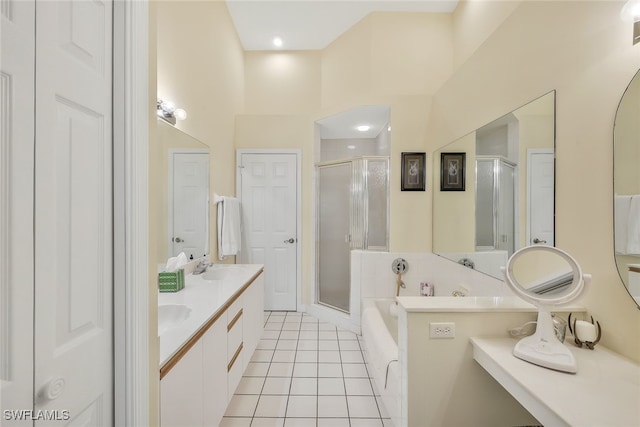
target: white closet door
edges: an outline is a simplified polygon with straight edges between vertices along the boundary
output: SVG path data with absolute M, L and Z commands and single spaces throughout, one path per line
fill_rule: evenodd
M 0 4 L 1 57 L 0 62 L 0 270 L 0 394 L 2 413 L 0 422 L 3 426 L 26 425 L 16 420 L 20 415 L 9 415 L 3 411 L 27 410 L 32 408 L 33 393 L 33 181 L 34 117 L 34 87 L 35 1 L 3 0 Z
M 73 425 L 107 426 L 113 424 L 112 251 L 112 76 L 112 3 L 100 0 L 42 1 L 36 5 L 37 29 L 35 187 L 35 364 L 36 410 L 67 411 Z

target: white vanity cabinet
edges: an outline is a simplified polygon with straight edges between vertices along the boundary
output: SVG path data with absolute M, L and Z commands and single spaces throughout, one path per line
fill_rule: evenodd
M 256 276 L 226 300 L 220 307 L 171 357 L 162 364 L 160 371 L 160 422 L 163 427 L 176 426 L 218 426 L 235 391 L 262 334 L 264 322 L 264 311 L 263 306 L 264 284 L 263 275 L 260 271 Z

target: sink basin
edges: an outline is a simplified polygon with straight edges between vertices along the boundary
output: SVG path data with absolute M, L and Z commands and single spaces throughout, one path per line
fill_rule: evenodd
M 207 271 L 202 274 L 202 279 L 212 281 L 217 280 L 221 280 L 225 277 L 226 277 L 229 272 L 227 269 L 223 268 L 209 268 Z
M 166 331 L 174 327 L 189 317 L 191 312 L 191 308 L 185 305 L 179 304 L 158 305 L 158 336 L 162 335 Z

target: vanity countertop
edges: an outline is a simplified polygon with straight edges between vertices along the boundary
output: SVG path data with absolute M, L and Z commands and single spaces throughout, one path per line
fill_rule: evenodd
M 516 296 L 503 296 L 491 297 L 487 296 L 469 297 L 398 297 L 396 298 L 400 306 L 408 312 L 482 312 L 490 311 L 519 312 L 537 312 L 538 308 Z M 586 311 L 584 307 L 574 304 L 569 304 L 553 311 L 566 312 L 582 312 Z
M 186 306 L 190 310 L 187 318 L 176 325 L 161 333 L 159 337 L 160 357 L 160 368 L 164 365 L 211 319 L 227 307 L 227 303 L 247 285 L 253 281 L 263 270 L 263 264 L 219 264 L 209 268 L 228 270 L 222 280 L 205 280 L 202 275 L 188 274 L 185 278 L 185 288 L 177 292 L 163 292 L 158 295 L 158 306 L 173 305 Z
M 598 345 L 594 350 L 567 345 L 577 359 L 578 373 L 572 374 L 556 371 L 535 365 L 517 358 L 512 353 L 517 340 L 509 338 L 486 338 L 471 338 L 474 359 L 487 371 L 543 425 L 553 426 L 608 427 L 618 426 L 623 427 L 640 426 L 640 366 L 605 348 Z

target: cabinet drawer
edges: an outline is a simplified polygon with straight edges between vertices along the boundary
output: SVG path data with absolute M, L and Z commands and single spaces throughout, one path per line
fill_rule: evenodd
M 237 317 L 239 312 L 241 312 L 243 307 L 242 300 L 242 295 L 234 301 L 229 307 L 227 310 L 227 322 L 228 326 L 232 324 Z
M 229 363 L 236 353 L 239 347 L 243 341 L 243 325 L 242 310 L 232 326 L 227 332 L 227 360 Z
M 228 399 L 230 400 L 234 394 L 237 387 L 241 379 L 243 372 L 243 365 L 242 361 L 243 357 L 243 348 L 241 342 L 240 345 L 236 350 L 229 363 L 227 368 L 228 370 L 228 376 L 227 380 L 228 390 Z

